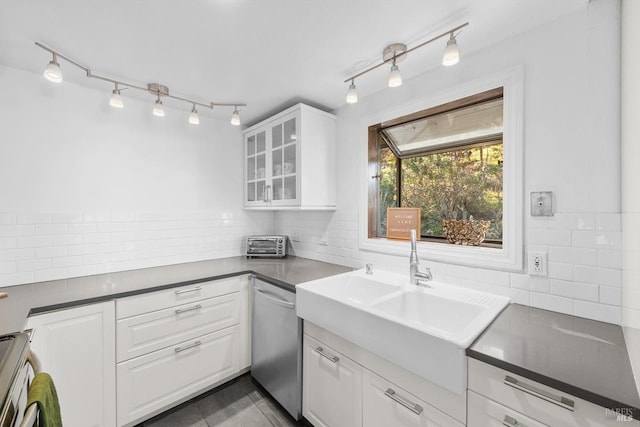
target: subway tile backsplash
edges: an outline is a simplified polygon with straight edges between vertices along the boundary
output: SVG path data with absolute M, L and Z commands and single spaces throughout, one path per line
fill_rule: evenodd
M 240 255 L 244 235 L 270 233 L 273 228 L 273 214 L 268 212 L 248 212 L 239 210 L 211 212 L 107 212 L 22 213 L 0 212 L 0 287 L 171 264 Z
M 424 261 L 432 270 L 437 280 L 510 296 L 513 301 L 542 308 L 613 323 L 621 323 L 621 215 L 616 213 L 556 213 L 552 218 L 527 218 L 525 233 L 526 246 L 524 251 L 543 251 L 548 253 L 548 277 L 534 277 L 527 274 L 526 265 L 523 272 L 507 272 Z M 369 262 L 382 268 L 404 273 L 407 267 L 405 258 L 372 253 L 358 250 L 358 212 L 338 212 L 332 213 L 279 212 L 275 218 L 276 233 L 292 236 L 295 254 L 328 262 L 334 262 L 360 268 Z M 328 235 L 328 245 L 321 244 L 323 235 Z

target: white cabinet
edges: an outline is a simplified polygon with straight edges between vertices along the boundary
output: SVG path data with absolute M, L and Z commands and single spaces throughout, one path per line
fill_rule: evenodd
M 116 304 L 117 318 L 117 426 L 131 426 L 222 383 L 238 375 L 249 363 L 248 351 L 250 336 L 248 330 L 249 317 L 248 275 L 192 284 L 119 299 Z
M 466 419 L 466 393 L 458 395 L 426 381 L 407 371 L 311 323 L 304 321 L 303 370 L 303 416 L 316 427 L 425 427 L 463 427 Z
M 640 421 L 623 420 L 615 412 L 563 392 L 488 364 L 469 358 L 468 395 L 469 393 L 468 423 L 469 427 L 498 425 L 515 426 L 527 425 L 525 426 L 584 427 L 595 427 L 620 426 L 622 421 L 624 425 L 640 427 Z
M 52 376 L 59 396 L 62 418 L 65 427 L 112 427 L 116 426 L 115 375 L 115 324 L 114 301 L 76 307 L 32 316 L 27 320 L 27 327 L 34 329 L 31 347 L 41 360 L 43 369 Z
M 463 425 L 415 396 L 383 378 L 365 369 L 363 380 L 363 426 L 370 427 L 419 427 L 423 426 L 438 427 L 463 427 Z
M 245 170 L 244 201 L 245 208 L 262 209 L 303 209 L 322 210 L 335 209 L 335 116 L 303 104 L 298 104 L 246 130 L 243 134 L 245 154 L 244 166 Z
M 319 342 L 307 335 L 304 335 L 303 360 L 303 416 L 317 427 L 354 427 L 362 425 L 362 367 L 326 345 Z

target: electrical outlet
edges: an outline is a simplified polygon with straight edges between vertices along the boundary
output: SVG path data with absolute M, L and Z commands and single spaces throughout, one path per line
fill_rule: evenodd
M 529 275 L 534 276 L 547 276 L 547 256 L 546 252 L 528 252 L 528 269 Z

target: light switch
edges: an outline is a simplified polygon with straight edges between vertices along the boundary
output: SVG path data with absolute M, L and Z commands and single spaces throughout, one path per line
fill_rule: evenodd
M 553 216 L 552 195 L 552 191 L 548 191 L 544 192 L 531 192 L 531 216 L 537 217 L 538 216 Z

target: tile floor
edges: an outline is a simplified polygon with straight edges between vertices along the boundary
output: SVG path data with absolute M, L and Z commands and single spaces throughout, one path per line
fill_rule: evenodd
M 195 398 L 171 410 L 157 416 L 135 427 L 280 427 L 294 427 L 304 426 L 308 424 L 294 421 L 284 409 L 277 403 L 262 389 L 253 382 L 249 374 L 245 374 L 225 385 Z

